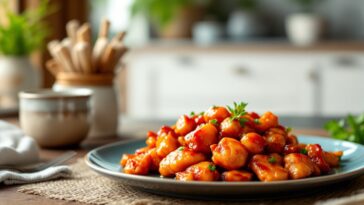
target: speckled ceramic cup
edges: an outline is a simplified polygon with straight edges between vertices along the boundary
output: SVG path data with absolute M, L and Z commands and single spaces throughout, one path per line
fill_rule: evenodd
M 58 147 L 79 144 L 87 135 L 90 128 L 90 98 L 92 94 L 92 91 L 88 89 L 70 89 L 65 91 L 60 92 L 49 90 L 26 91 L 19 93 L 20 103 L 19 117 L 21 127 L 26 134 L 34 138 L 41 147 Z

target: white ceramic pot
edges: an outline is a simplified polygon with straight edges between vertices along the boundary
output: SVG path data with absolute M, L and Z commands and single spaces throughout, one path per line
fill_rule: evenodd
M 19 117 L 22 130 L 28 135 L 34 138 L 41 147 L 57 147 L 77 144 L 87 137 L 90 126 L 90 98 L 92 94 L 92 91 L 87 89 L 74 89 L 70 91 L 56 92 L 49 89 L 45 90 L 25 91 L 19 93 L 20 100 Z
M 93 92 L 91 99 L 91 129 L 88 136 L 90 138 L 100 138 L 112 136 L 115 136 L 117 132 L 118 122 L 118 111 L 117 100 L 115 90 L 113 86 L 103 86 L 99 85 L 99 86 L 93 85 L 95 86 L 81 85 L 78 86 L 74 85 L 66 85 L 55 83 L 52 90 L 59 91 L 64 91 L 75 88 L 86 88 L 92 90 Z
M 40 71 L 35 69 L 28 57 L 24 57 L 0 56 L 0 108 L 16 108 L 18 105 L 18 92 L 24 90 L 29 89 L 40 88 Z
M 227 33 L 229 37 L 235 40 L 241 40 L 253 37 L 255 37 L 262 34 L 263 32 L 263 28 L 256 14 L 251 12 L 238 10 L 238 11 L 233 12 L 230 16 L 227 25 Z
M 223 30 L 221 25 L 217 22 L 211 21 L 204 21 L 200 22 L 197 22 L 193 27 L 192 33 L 194 42 L 200 45 L 209 45 L 215 43 L 220 40 L 223 34 Z
M 307 46 L 311 45 L 315 43 L 319 40 L 322 33 L 322 28 L 323 22 L 321 17 L 313 14 L 293 14 L 286 19 L 286 26 L 287 34 L 289 38 L 292 43 L 298 46 Z

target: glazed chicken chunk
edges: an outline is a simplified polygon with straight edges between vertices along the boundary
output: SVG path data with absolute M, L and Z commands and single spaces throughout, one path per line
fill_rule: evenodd
M 223 181 L 232 181 L 230 182 L 237 181 L 235 182 L 242 181 L 251 181 L 253 176 L 253 174 L 247 171 L 236 170 L 232 170 L 230 171 L 226 171 L 222 173 L 222 177 L 221 175 Z
M 224 168 L 227 170 L 233 170 L 238 169 L 244 166 L 246 163 L 248 156 L 248 152 L 245 148 L 238 140 L 231 138 L 224 137 L 218 144 L 216 144 L 211 146 L 212 154 L 213 152 L 212 159 L 212 160 L 215 164 Z
M 309 158 L 309 157 L 303 154 L 297 153 L 292 153 L 290 154 L 289 154 L 284 157 L 285 167 L 288 171 L 291 179 L 299 179 L 308 177 L 316 173 L 317 175 L 318 168 Z
M 206 160 L 206 158 L 204 154 L 195 152 L 185 147 L 181 147 L 168 154 L 160 163 L 159 167 L 159 171 L 162 176 L 173 176 L 175 173 L 183 171 L 188 167 L 195 164 Z
M 277 159 L 274 159 L 276 158 L 265 155 L 254 155 L 252 158 L 249 166 L 259 179 L 259 180 L 268 182 L 269 181 L 287 180 L 289 175 L 287 170 L 277 163 Z
M 219 173 L 216 169 L 216 167 L 213 163 L 208 161 L 204 161 L 191 166 L 186 169 L 185 171 L 176 173 L 176 178 L 177 180 L 186 181 L 216 181 L 220 178 L 220 174 Z

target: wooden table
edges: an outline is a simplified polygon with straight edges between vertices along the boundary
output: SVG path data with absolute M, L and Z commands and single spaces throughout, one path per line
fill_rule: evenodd
M 79 205 L 85 203 L 62 201 L 64 200 L 58 200 L 48 199 L 44 197 L 35 195 L 31 195 L 17 192 L 19 185 L 8 186 L 0 185 L 0 205 L 6 204 L 27 205 L 47 205 L 52 204 L 61 205 Z M 80 147 L 75 147 L 66 149 L 41 149 L 40 154 L 41 158 L 47 160 L 54 158 L 60 155 L 66 151 L 70 149 L 77 151 L 77 156 L 70 160 L 68 163 L 74 163 L 78 159 L 84 157 L 87 152 L 92 149 L 98 146 L 117 141 L 126 139 L 131 137 L 126 136 L 116 137 L 107 139 L 89 140 L 84 141 Z M 324 130 L 318 129 L 307 129 L 303 130 L 296 130 L 295 133 L 298 134 L 307 134 L 312 135 L 327 136 L 327 134 Z M 12 123 L 17 124 L 17 118 L 7 118 L 2 120 L 8 121 Z

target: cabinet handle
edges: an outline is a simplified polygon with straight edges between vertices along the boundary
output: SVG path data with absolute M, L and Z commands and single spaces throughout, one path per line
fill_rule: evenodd
M 179 57 L 178 56 L 177 61 L 178 63 L 183 66 L 192 66 L 194 64 L 194 60 L 191 56 L 183 55 Z
M 240 66 L 233 68 L 232 71 L 233 75 L 242 76 L 246 76 L 250 74 L 251 72 L 250 70 L 244 67 Z
M 312 81 L 314 82 L 318 82 L 319 80 L 319 73 L 315 70 L 311 70 L 308 74 L 308 78 Z
M 337 66 L 338 64 L 340 68 L 355 68 L 357 67 L 359 63 L 358 63 L 357 59 L 353 58 L 355 57 L 347 56 L 340 56 L 336 58 L 335 58 L 334 62 Z

